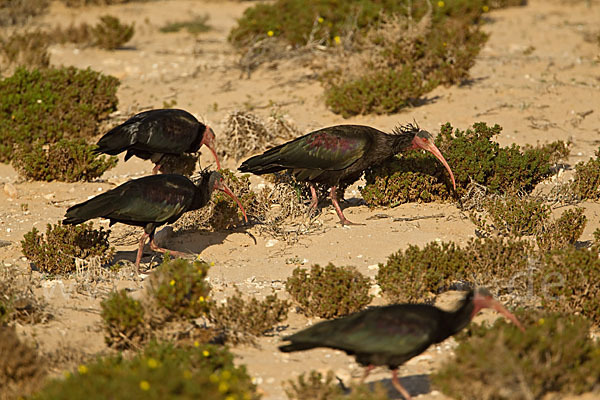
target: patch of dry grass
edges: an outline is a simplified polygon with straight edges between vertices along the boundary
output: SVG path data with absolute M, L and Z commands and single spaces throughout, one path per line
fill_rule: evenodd
M 38 323 L 45 322 L 51 318 L 51 314 L 48 311 L 48 305 L 45 300 L 35 295 L 33 289 L 39 285 L 39 281 L 35 283 L 31 274 L 26 275 L 21 273 L 19 269 L 15 267 L 0 266 L 0 324 L 15 321 L 22 323 Z

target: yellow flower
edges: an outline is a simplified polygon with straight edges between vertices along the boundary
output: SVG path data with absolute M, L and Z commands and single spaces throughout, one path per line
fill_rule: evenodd
M 270 29 L 267 33 L 268 36 L 270 37 L 274 36 L 274 32 L 271 30 Z M 211 265 L 214 265 L 214 263 L 211 263 Z
M 339 36 L 335 36 L 334 38 L 334 42 L 339 45 L 341 42 L 341 38 Z
M 538 325 L 543 325 L 545 322 L 544 318 L 540 318 L 538 321 Z
M 215 383 L 219 382 L 219 379 L 217 375 L 213 373 L 209 377 L 209 381 L 213 383 Z
M 141 380 L 139 384 L 140 389 L 144 391 L 148 391 L 150 389 L 150 385 L 148 381 L 144 380 Z
M 172 286 L 176 285 L 174 284 L 176 283 L 174 279 L 172 279 L 169 284 Z
M 192 377 L 192 375 L 191 371 L 187 370 L 184 370 L 183 375 L 185 379 L 191 379 Z
M 323 23 L 324 19 L 322 17 L 318 17 L 318 21 L 319 23 Z
M 443 46 L 446 47 L 447 45 L 447 43 L 445 42 L 443 42 Z
M 159 364 L 157 360 L 153 358 L 149 358 L 147 361 L 147 364 L 149 368 L 153 369 L 157 368 Z
M 445 2 L 443 1 L 438 1 L 438 3 L 437 3 L 439 8 L 441 8 L 445 6 Z
M 221 375 L 222 379 L 227 380 L 229 380 L 231 377 L 231 372 L 227 370 L 226 370 L 224 371 L 223 371 Z
M 489 7 L 487 5 L 483 5 L 485 6 L 482 6 L 482 9 L 484 13 L 490 12 L 489 11 Z
M 229 388 L 229 386 L 226 382 L 222 381 L 219 383 L 218 390 L 220 393 L 224 393 L 228 392 Z
M 88 370 L 87 366 L 83 365 L 79 365 L 78 368 L 78 372 L 83 375 L 84 373 L 85 375 L 88 371 Z
M 209 357 L 210 354 L 208 350 L 203 350 L 202 354 L 203 354 L 204 357 Z
M 198 301 L 200 303 L 204 302 L 204 300 L 205 300 L 203 296 L 199 296 Z
M 215 263 L 214 262 L 210 262 L 209 266 L 210 265 L 211 266 L 215 266 Z M 272 34 L 268 36 L 273 36 L 273 33 L 270 33 Z M 271 32 L 273 31 L 269 31 Z
M 194 345 L 195 347 L 199 347 L 200 345 L 201 344 L 197 341 L 194 341 Z

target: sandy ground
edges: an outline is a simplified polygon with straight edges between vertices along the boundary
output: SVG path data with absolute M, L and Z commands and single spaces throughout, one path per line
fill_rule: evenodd
M 583 2 L 563 6 L 557 1 L 531 0 L 529 6 L 491 12 L 484 29 L 492 34 L 471 71 L 471 80 L 460 87 L 438 88 L 428 95 L 426 104 L 394 115 L 357 117 L 346 120 L 330 112 L 324 105 L 322 86 L 311 78 L 311 69 L 285 60 L 257 70 L 249 79 L 236 66 L 238 57 L 226 40 L 227 33 L 250 2 L 211 2 L 170 0 L 77 10 L 55 3 L 40 23 L 47 26 L 94 21 L 102 14 L 116 15 L 125 22 L 135 22 L 136 32 L 127 49 L 110 52 L 92 48 L 79 49 L 72 46 L 51 47 L 51 64 L 92 68 L 120 78 L 119 110 L 124 117 L 141 108 L 161 108 L 164 102 L 176 101 L 176 106 L 188 110 L 214 127 L 219 141 L 219 122 L 230 112 L 252 106 L 257 114 L 267 117 L 270 103 L 279 104 L 302 132 L 339 123 L 358 123 L 389 130 L 396 124 L 416 120 L 423 128 L 436 132 L 445 121 L 463 130 L 478 120 L 502 125 L 505 131 L 498 139 L 501 144 L 538 144 L 560 139 L 573 141 L 569 166 L 591 157 L 600 143 L 600 47 L 584 40 L 585 34 L 597 30 L 600 19 L 600 3 L 587 8 Z M 209 275 L 218 295 L 229 293 L 235 284 L 246 294 L 260 297 L 274 290 L 285 298 L 283 283 L 299 263 L 352 265 L 368 276 L 375 276 L 378 263 L 385 262 L 388 255 L 411 244 L 422 245 L 434 240 L 452 240 L 463 243 L 474 236 L 474 225 L 452 204 L 405 204 L 389 210 L 370 210 L 360 203 L 356 185 L 345 194 L 351 201 L 345 212 L 348 218 L 366 226 L 341 227 L 332 207 L 326 205 L 320 217 L 324 230 L 318 234 L 306 236 L 292 247 L 281 241 L 267 247 L 269 239 L 252 227 L 234 232 L 196 233 L 168 240 L 169 248 L 203 254 L 202 258 L 216 262 Z M 0 249 L 0 262 L 29 269 L 18 242 L 34 226 L 43 231 L 46 223 L 59 222 L 67 207 L 134 177 L 150 173 L 151 163 L 133 159 L 124 164 L 122 157 L 117 167 L 107 172 L 98 182 L 73 184 L 24 182 L 9 165 L 0 164 L 0 186 L 10 182 L 18 192 L 15 198 L 0 190 L 0 239 L 12 243 Z M 74 348 L 88 355 L 106 350 L 99 315 L 99 302 L 111 289 L 127 287 L 140 294 L 143 282 L 125 274 L 121 280 L 78 286 L 76 280 L 48 281 L 37 291 L 49 301 L 55 319 L 45 324 L 18 327 L 37 342 L 43 350 Z M 243 346 L 234 348 L 239 363 L 246 364 L 267 400 L 286 398 L 281 384 L 303 372 L 333 370 L 344 381 L 361 375 L 361 368 L 342 352 L 322 350 L 283 355 L 276 350 L 281 337 L 314 322 L 292 311 L 283 333 L 259 339 L 257 347 Z M 403 383 L 417 399 L 442 399 L 446 397 L 429 387 L 427 376 L 452 354 L 452 339 L 407 362 L 400 370 Z M 162 33 L 157 29 L 167 22 L 189 19 L 189 15 L 207 13 L 213 30 L 195 37 L 186 33 Z M 588 240 L 599 225 L 599 205 L 585 203 L 588 224 L 581 240 Z M 377 212 L 399 217 L 440 214 L 444 217 L 410 222 L 392 222 L 392 218 L 367 220 Z M 132 240 L 117 246 L 117 259 L 134 260 L 136 247 Z M 367 380 L 389 383 L 390 373 L 379 368 Z M 112 237 L 122 237 L 133 229 L 116 225 Z M 160 258 L 145 256 L 146 266 L 155 265 Z M 236 160 L 228 160 L 225 167 L 236 168 Z M 203 156 L 204 165 L 208 165 L 212 158 Z M 567 179 L 572 171 L 567 170 L 561 179 Z M 456 296 L 449 296 L 445 302 L 449 305 Z

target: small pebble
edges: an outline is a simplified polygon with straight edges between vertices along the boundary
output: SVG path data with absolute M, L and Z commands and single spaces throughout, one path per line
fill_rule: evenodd
M 276 239 L 269 239 L 266 244 L 265 247 L 271 247 L 276 246 L 274 245 L 278 243 L 278 240 Z

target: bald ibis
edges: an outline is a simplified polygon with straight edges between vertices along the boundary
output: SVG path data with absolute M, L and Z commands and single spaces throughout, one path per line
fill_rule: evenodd
M 453 173 L 443 156 L 433 142 L 433 136 L 428 132 L 412 124 L 395 128 L 390 135 L 369 126 L 355 125 L 341 125 L 329 127 L 314 131 L 244 161 L 238 169 L 243 172 L 249 172 L 259 175 L 285 170 L 289 170 L 296 179 L 310 183 L 312 197 L 311 210 L 317 206 L 318 201 L 314 183 L 326 184 L 331 187 L 330 193 L 331 199 L 342 224 L 352 224 L 343 214 L 337 199 L 336 190 L 340 183 L 352 183 L 359 179 L 365 169 L 378 164 L 398 153 L 410 149 L 425 149 L 434 154 L 447 169 L 455 189 L 456 188 Z
M 210 200 L 212 192 L 216 189 L 224 192 L 232 198 L 238 204 L 247 223 L 245 210 L 238 199 L 224 183 L 221 175 L 217 172 L 203 171 L 197 185 L 183 175 L 169 174 L 148 176 L 129 181 L 113 189 L 82 203 L 72 206 L 67 210 L 63 224 L 79 224 L 91 219 L 101 217 L 109 219 L 111 225 L 117 222 L 144 228 L 144 233 L 140 239 L 136 262 L 136 267 L 138 272 L 144 246 L 148 237 L 150 240 L 150 246 L 152 250 L 162 252 L 168 251 L 157 246 L 154 240 L 154 234 L 157 227 L 174 222 L 182 216 L 185 212 L 195 210 L 205 206 Z M 169 251 L 175 255 L 182 256 L 181 252 Z
M 215 148 L 215 135 L 211 128 L 201 123 L 189 112 L 179 109 L 156 109 L 139 113 L 130 118 L 122 124 L 110 130 L 98 142 L 95 152 L 116 155 L 126 150 L 125 161 L 134 156 L 144 159 L 149 159 L 155 164 L 153 174 L 157 173 L 161 166 L 161 161 L 166 154 L 179 155 L 186 153 L 196 153 L 202 145 L 206 145 L 212 153 L 217 165 L 217 169 L 221 169 Z
M 495 300 L 487 289 L 481 287 L 468 292 L 455 311 L 449 312 L 430 305 L 422 304 L 399 304 L 367 309 L 339 319 L 323 321 L 283 339 L 292 343 L 278 347 L 283 353 L 325 347 L 342 350 L 356 358 L 357 362 L 367 367 L 363 381 L 374 366 L 387 365 L 392 371 L 393 377 L 392 382 L 396 388 L 407 400 L 412 398 L 398 380 L 397 369 L 400 365 L 423 352 L 432 344 L 441 342 L 466 327 L 474 316 L 482 309 L 489 308 L 496 310 L 514 323 L 519 329 L 524 330 L 516 317 Z

